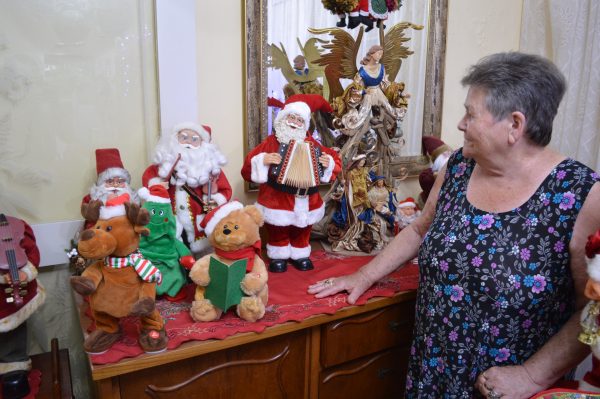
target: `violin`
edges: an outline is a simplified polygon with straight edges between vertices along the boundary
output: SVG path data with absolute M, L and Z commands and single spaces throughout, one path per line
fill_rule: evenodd
M 24 236 L 25 227 L 24 222 L 16 218 L 0 214 L 0 270 L 8 270 L 11 280 L 10 287 L 4 290 L 9 296 L 6 301 L 10 303 L 14 303 L 17 307 L 23 306 L 23 297 L 28 293 L 23 289 L 26 285 L 26 282 L 20 282 L 19 275 L 19 269 L 26 265 L 28 260 L 25 250 L 19 245 Z

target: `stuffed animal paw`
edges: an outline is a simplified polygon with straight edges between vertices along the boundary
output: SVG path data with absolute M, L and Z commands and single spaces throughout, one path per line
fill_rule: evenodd
M 237 308 L 237 313 L 239 317 L 247 321 L 254 322 L 258 320 L 264 316 L 265 312 L 265 306 L 259 297 L 254 296 L 252 297 L 244 297 L 241 301 Z
M 91 279 L 85 277 L 79 276 L 71 276 L 70 279 L 70 283 L 74 290 L 81 295 L 84 296 L 90 295 L 95 292 L 97 287 Z
M 218 319 L 222 316 L 222 311 L 216 308 L 208 299 L 202 299 L 197 301 L 193 301 L 192 306 L 190 310 L 190 314 L 193 319 L 198 322 L 203 321 L 213 321 Z
M 257 295 L 262 291 L 265 286 L 266 282 L 266 278 L 257 273 L 247 273 L 241 283 L 241 287 L 244 293 L 248 295 Z

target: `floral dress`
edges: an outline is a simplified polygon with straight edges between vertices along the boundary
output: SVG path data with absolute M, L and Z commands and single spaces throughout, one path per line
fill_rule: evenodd
M 566 159 L 556 166 L 526 203 L 508 212 L 490 213 L 479 210 L 470 204 L 466 198 L 467 186 L 475 164 L 474 160 L 465 158 L 459 149 L 448 161 L 445 179 L 438 198 L 435 217 L 419 250 L 420 279 L 416 310 L 416 321 L 405 395 L 409 398 L 470 398 L 477 395 L 474 385 L 477 375 L 490 367 L 523 363 L 557 332 L 574 311 L 574 285 L 570 271 L 568 247 L 575 221 L 590 189 L 599 178 L 594 172 L 577 161 Z

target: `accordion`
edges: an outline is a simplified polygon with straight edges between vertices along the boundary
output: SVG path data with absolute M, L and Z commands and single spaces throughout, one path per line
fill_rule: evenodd
M 281 164 L 271 166 L 269 171 L 268 182 L 272 187 L 284 192 L 297 195 L 307 195 L 317 192 L 320 179 L 323 175 L 323 170 L 322 165 L 318 161 L 321 154 L 320 148 L 309 141 L 304 141 L 300 142 L 292 140 L 287 144 L 280 144 L 278 151 L 282 158 Z

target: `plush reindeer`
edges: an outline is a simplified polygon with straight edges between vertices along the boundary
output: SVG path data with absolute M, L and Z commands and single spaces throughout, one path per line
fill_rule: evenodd
M 86 269 L 81 276 L 73 276 L 70 281 L 74 290 L 82 295 L 89 295 L 89 301 L 96 328 L 85 340 L 84 347 L 87 353 L 97 354 L 105 352 L 119 339 L 121 333 L 119 323 L 120 318 L 133 315 L 141 317 L 141 328 L 139 342 L 144 351 L 152 353 L 164 350 L 168 342 L 164 328 L 164 321 L 155 307 L 156 284 L 161 282 L 161 272 L 156 268 L 137 251 L 141 234 L 149 234 L 148 229 L 144 227 L 149 221 L 149 213 L 134 203 L 129 203 L 129 196 L 126 194 L 108 201 L 104 207 L 100 201 L 93 201 L 82 205 L 82 215 L 87 220 L 95 223 L 93 227 L 83 232 L 78 245 L 78 252 L 86 259 L 98 259 Z

